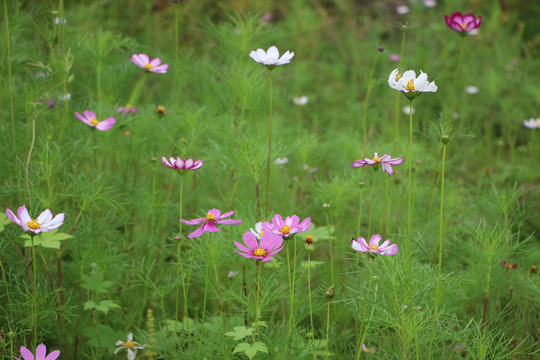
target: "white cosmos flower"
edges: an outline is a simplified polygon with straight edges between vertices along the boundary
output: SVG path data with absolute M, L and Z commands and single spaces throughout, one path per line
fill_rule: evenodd
M 410 99 L 412 99 L 417 96 L 424 92 L 436 92 L 438 89 L 434 82 L 429 82 L 427 74 L 421 71 L 419 76 L 417 78 L 414 70 L 409 70 L 400 75 L 398 69 L 394 69 L 390 75 L 388 79 L 388 83 L 390 87 L 396 90 L 401 91 Z
M 282 65 L 290 63 L 290 61 L 294 56 L 294 52 L 287 51 L 279 58 L 279 51 L 275 46 L 271 46 L 266 52 L 262 49 L 258 49 L 250 52 L 250 57 L 257 62 L 267 66 L 271 69 L 273 66 Z
M 477 94 L 479 92 L 479 88 L 476 86 L 472 85 L 465 87 L 465 92 L 469 94 Z
M 397 14 L 401 15 L 408 14 L 410 12 L 410 8 L 408 6 L 404 5 L 400 6 L 397 6 L 396 10 Z
M 530 129 L 540 129 L 540 118 L 534 119 L 535 118 L 530 118 L 532 119 L 526 120 L 523 122 L 524 126 Z
M 294 104 L 300 106 L 304 106 L 308 103 L 309 99 L 306 95 L 299 97 L 293 97 L 292 101 L 293 101 Z
M 281 165 L 287 164 L 289 161 L 290 160 L 286 157 L 282 158 L 278 158 L 274 160 L 274 164 Z

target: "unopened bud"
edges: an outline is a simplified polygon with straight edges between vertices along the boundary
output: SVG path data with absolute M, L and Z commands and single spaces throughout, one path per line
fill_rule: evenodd
M 380 52 L 383 52 L 384 50 L 384 46 L 380 45 L 378 48 L 379 53 Z
M 335 297 L 334 288 L 333 286 L 329 286 L 331 287 L 327 287 L 326 294 L 325 292 L 327 300 L 330 301 Z
M 538 269 L 537 266 L 533 265 L 532 265 L 530 269 L 530 274 L 532 275 L 536 275 L 538 273 Z
M 444 136 L 443 134 L 440 140 L 442 143 L 446 145 L 449 141 L 450 139 L 449 135 L 445 134 Z

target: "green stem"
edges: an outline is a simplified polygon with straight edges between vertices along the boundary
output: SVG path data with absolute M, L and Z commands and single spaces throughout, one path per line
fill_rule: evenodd
M 36 348 L 37 340 L 37 298 L 36 293 L 37 271 L 36 252 L 34 244 L 34 239 L 33 241 L 35 235 L 30 235 L 31 237 L 32 261 L 33 268 L 32 289 L 32 313 L 33 333 L 32 340 L 34 349 Z
M 202 323 L 203 333 L 204 331 L 204 326 L 206 310 L 207 291 L 208 285 L 208 270 L 210 266 L 210 256 L 212 245 L 212 233 L 210 233 L 209 237 L 207 253 L 206 263 L 205 278 L 204 293 L 203 308 L 202 319 Z
M 394 113 L 395 119 L 394 117 L 395 123 L 395 133 L 394 137 L 395 139 L 399 139 L 399 128 L 400 106 L 400 102 L 401 96 L 399 92 L 398 92 L 395 97 Z M 401 67 L 404 51 L 405 44 L 406 32 L 405 30 L 402 30 L 402 38 L 400 54 L 400 59 L 398 65 L 398 69 L 402 68 Z M 411 107 L 411 111 L 412 113 L 412 109 Z
M 3 280 L 6 291 L 10 316 L 9 322 L 8 325 L 12 325 L 11 324 L 14 320 L 13 314 L 11 301 L 9 289 L 8 284 L 6 277 L 5 269 L 4 268 L 2 262 L 0 258 L 0 268 L 2 272 L 2 280 Z
M 329 341 L 329 337 L 330 317 L 330 306 L 331 300 L 328 300 L 327 303 L 327 308 L 326 327 L 326 339 L 325 356 L 325 360 L 329 359 L 328 358 L 329 352 L 328 354 Z
M 265 215 L 269 214 L 268 213 L 269 190 L 270 174 L 271 149 L 272 127 L 272 72 L 273 71 L 269 70 L 269 90 L 270 94 L 269 103 L 269 132 L 268 145 L 267 168 L 266 191 L 265 211 Z
M 184 315 L 186 312 L 187 305 L 186 302 L 186 293 L 184 276 L 184 272 L 181 259 L 181 254 L 182 232 L 182 227 L 183 223 L 179 220 L 179 238 L 177 242 L 177 264 L 176 279 L 181 275 L 182 279 L 182 285 L 184 300 Z M 179 295 L 180 289 L 179 285 L 177 285 L 175 301 L 175 334 L 177 331 L 177 325 L 179 320 L 178 316 L 179 312 Z M 183 174 L 180 177 L 180 184 L 179 207 L 179 218 L 182 219 L 183 199 Z M 186 318 L 184 320 L 188 321 Z
M 371 193 L 371 198 L 369 211 L 368 230 L 368 237 L 371 236 L 372 213 L 372 212 L 374 205 L 374 201 L 376 182 L 377 174 L 375 171 L 373 174 L 372 190 Z
M 357 238 L 360 237 L 361 224 L 363 208 L 363 195 L 364 193 L 363 188 L 360 194 L 360 203 L 358 212 L 357 231 Z
M 444 180 L 446 149 L 446 144 L 443 144 L 442 170 L 441 187 L 440 211 L 439 226 L 439 259 L 437 279 L 436 286 L 435 305 L 434 306 L 430 340 L 429 345 L 428 355 L 427 359 L 431 359 L 432 346 L 433 342 L 434 335 L 435 323 L 437 318 L 437 314 L 438 306 L 440 299 L 440 281 L 442 265 L 442 253 L 444 224 L 443 220 L 444 202 Z
M 311 253 L 312 252 L 308 251 L 308 297 L 310 316 L 311 334 L 310 341 L 311 349 L 315 360 L 317 358 L 315 350 L 313 346 L 314 336 L 313 314 L 312 306 L 311 291 L 311 283 L 310 278 L 311 280 L 310 269 L 311 269 L 310 262 Z
M 297 255 L 296 248 L 296 235 L 294 235 L 293 244 L 293 266 L 292 281 L 291 288 L 292 290 L 290 294 L 290 320 L 291 326 L 290 331 L 294 330 L 295 324 L 294 300 L 295 287 L 296 281 L 295 282 L 296 274 L 296 259 Z
M 258 334 L 258 327 L 259 329 L 258 321 L 259 321 L 261 317 L 260 302 L 260 284 L 261 272 L 262 264 L 261 260 L 256 262 L 258 268 L 257 285 L 256 304 L 255 315 L 255 319 L 256 325 L 254 339 L 252 340 L 256 341 Z
M 366 95 L 364 102 L 363 121 L 363 127 L 364 147 L 364 153 L 367 153 L 367 114 L 370 96 L 373 85 L 373 77 L 376 65 L 381 52 L 377 50 L 377 54 L 372 64 L 369 75 L 368 82 L 368 87 Z
M 11 44 L 9 23 L 8 14 L 7 2 L 8 1 L 4 0 L 4 15 L 6 38 L 7 55 L 8 75 L 8 79 L 10 102 L 10 111 L 11 119 L 12 135 L 13 143 L 15 150 L 15 155 L 17 152 L 17 143 L 15 125 L 14 109 L 13 92 L 12 69 L 11 63 L 12 59 L 11 54 Z M 5 126 L 2 124 L 2 128 Z
M 335 283 L 334 278 L 334 272 L 333 251 L 333 245 L 332 238 L 330 230 L 329 215 L 329 211 L 327 208 L 325 212 L 326 214 L 326 224 L 328 235 L 329 242 L 330 260 L 330 270 L 331 282 L 332 286 Z
M 362 348 L 362 344 L 364 344 L 365 338 L 370 325 L 373 318 L 373 314 L 375 309 L 375 305 L 373 305 L 371 311 L 370 316 L 366 325 L 364 329 L 363 328 L 363 333 L 360 340 L 359 344 L 360 344 L 358 349 L 357 351 L 358 353 L 357 360 L 361 360 Z M 378 285 L 376 282 L 375 287 L 375 299 L 374 304 L 376 304 L 377 298 Z
M 455 109 L 456 101 L 456 95 L 457 93 L 461 93 L 462 89 L 460 87 L 458 90 L 458 77 L 463 75 L 460 72 L 463 60 L 463 56 L 465 40 L 465 36 L 462 36 L 461 39 L 459 57 L 458 65 L 456 71 L 454 75 L 453 88 L 455 89 L 451 104 L 451 107 L 449 116 L 452 117 Z M 460 124 L 459 128 L 463 128 L 463 116 L 460 116 Z

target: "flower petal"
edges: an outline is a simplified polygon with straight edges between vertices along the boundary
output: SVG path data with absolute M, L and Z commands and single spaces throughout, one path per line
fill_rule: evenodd
M 60 353 L 60 350 L 56 350 L 50 353 L 50 354 L 46 356 L 44 360 L 55 360 L 59 357 Z
M 256 238 L 255 235 L 248 231 L 246 231 L 243 235 L 243 240 L 244 242 L 252 251 L 258 248 L 259 246 Z
M 110 117 L 100 122 L 96 126 L 96 128 L 101 131 L 105 131 L 111 129 L 115 123 L 116 122 L 114 117 Z
M 34 356 L 32 352 L 30 350 L 23 346 L 21 346 L 20 351 L 21 354 L 24 360 L 34 360 Z
M 378 234 L 376 234 L 372 236 L 369 243 L 370 247 L 372 245 L 376 245 L 378 246 L 380 242 L 381 238 L 382 237 Z

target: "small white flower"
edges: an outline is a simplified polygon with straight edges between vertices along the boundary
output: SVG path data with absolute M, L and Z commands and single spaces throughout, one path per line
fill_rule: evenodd
M 375 349 L 371 349 L 365 346 L 365 344 L 362 344 L 362 351 L 368 353 L 375 353 Z
M 309 164 L 304 164 L 303 167 L 304 170 L 308 172 L 309 176 L 310 175 L 313 173 L 318 171 L 318 169 L 317 168 L 313 168 L 308 165 Z
M 257 62 L 267 66 L 274 67 L 272 66 L 282 65 L 290 63 L 290 61 L 294 56 L 294 52 L 287 51 L 279 58 L 279 51 L 275 46 L 271 46 L 266 52 L 262 49 L 258 49 L 250 52 L 250 57 Z
M 410 12 L 410 8 L 408 6 L 404 5 L 400 6 L 399 5 L 396 9 L 397 14 L 401 15 L 408 14 Z
M 70 93 L 66 93 L 65 95 L 60 95 L 59 98 L 60 101 L 70 101 L 72 97 Z
M 532 118 L 531 119 L 523 121 L 524 126 L 530 129 L 540 129 L 540 118 L 535 118 L 537 119 Z
M 479 88 L 473 85 L 472 85 L 465 87 L 465 92 L 469 94 L 477 94 L 479 92 Z
M 65 24 L 67 23 L 67 19 L 65 18 L 57 17 L 54 19 L 54 23 L 57 25 L 61 24 L 61 23 Z
M 299 97 L 293 97 L 292 101 L 293 101 L 294 104 L 300 106 L 304 106 L 308 103 L 309 99 L 306 95 Z
M 402 76 L 399 74 L 399 70 L 395 68 L 391 73 L 388 79 L 388 83 L 390 87 L 396 90 L 401 91 L 410 99 L 411 99 L 417 96 L 422 92 L 436 92 L 438 89 L 434 82 L 429 82 L 427 74 L 421 71 L 417 79 L 415 71 L 411 70 L 405 71 Z
M 432 8 L 436 6 L 437 4 L 435 0 L 424 0 L 423 2 L 424 6 L 429 7 L 427 8 Z
M 409 115 L 411 114 L 411 110 L 412 111 L 412 115 L 413 113 L 414 115 L 415 111 L 414 107 L 409 107 L 411 106 L 407 105 L 403 107 L 402 110 L 404 114 Z
M 36 73 L 36 77 L 39 78 L 47 78 L 49 76 L 49 72 L 44 72 L 40 71 Z
M 277 158 L 274 162 L 274 164 L 281 165 L 287 164 L 289 161 L 290 160 L 286 157 L 282 158 Z
M 255 226 L 255 229 L 251 228 L 250 231 L 250 232 L 254 234 L 257 239 L 260 240 L 264 232 L 262 228 L 262 222 L 257 222 Z
M 227 276 L 232 279 L 233 278 L 238 274 L 238 271 L 235 272 L 231 271 L 230 271 Z
M 120 340 L 116 342 L 117 349 L 115 350 L 114 354 L 117 354 L 120 350 L 125 349 L 127 349 L 127 356 L 128 360 L 134 360 L 138 349 L 144 349 L 143 345 L 142 347 L 138 342 L 133 341 L 133 335 L 131 332 L 127 335 L 127 339 L 125 342 Z

